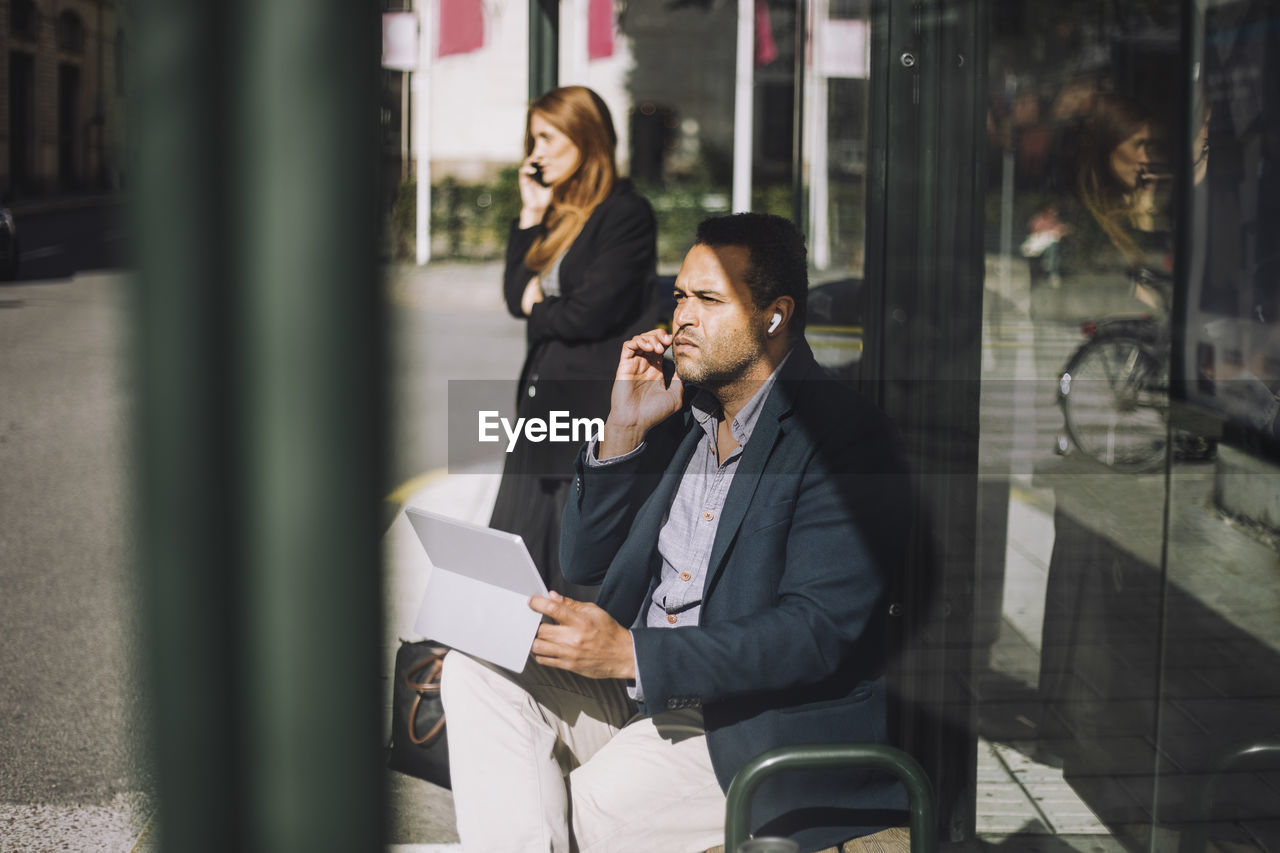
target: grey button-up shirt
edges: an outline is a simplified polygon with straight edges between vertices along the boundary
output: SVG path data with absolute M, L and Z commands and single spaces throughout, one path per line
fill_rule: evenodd
M 727 495 L 740 460 L 779 372 L 789 356 L 789 352 L 731 422 L 730 428 L 738 446 L 721 463 L 717 458 L 717 431 L 724 414 L 717 399 L 706 390 L 699 390 L 691 404 L 691 413 L 706 435 L 706 440 L 699 443 L 686 466 L 660 530 L 658 548 L 662 563 L 659 579 L 644 617 L 644 626 L 651 628 L 674 628 L 699 625 L 702 598 L 712 547 Z M 593 440 L 586 455 L 587 465 L 603 466 L 629 459 L 642 452 L 644 443 L 626 455 L 602 461 L 596 459 L 596 444 Z M 643 700 L 639 666 L 633 698 Z

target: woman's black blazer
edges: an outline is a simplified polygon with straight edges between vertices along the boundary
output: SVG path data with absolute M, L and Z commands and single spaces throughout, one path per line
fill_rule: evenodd
M 553 411 L 564 411 L 574 418 L 606 418 L 610 391 L 624 340 L 656 324 L 656 226 L 652 207 L 627 180 L 619 180 L 610 196 L 595 209 L 563 259 L 559 273 L 560 295 L 537 302 L 527 320 L 527 352 L 518 387 L 517 408 L 519 416 L 548 418 Z M 513 222 L 507 246 L 504 287 L 508 308 L 513 316 L 524 319 L 520 303 L 526 284 L 535 273 L 524 264 L 524 256 L 544 227 L 521 228 Z M 538 461 L 527 472 L 570 477 L 577 445 L 545 442 L 535 445 L 522 442 Z

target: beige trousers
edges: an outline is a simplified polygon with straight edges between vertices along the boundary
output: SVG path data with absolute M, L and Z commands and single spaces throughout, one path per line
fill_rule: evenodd
M 588 679 L 530 662 L 519 675 L 454 652 L 446 657 L 442 679 L 457 827 L 466 853 L 675 853 L 703 851 L 723 842 L 725 799 L 711 765 L 700 713 L 687 710 L 633 718 L 634 708 L 621 681 Z

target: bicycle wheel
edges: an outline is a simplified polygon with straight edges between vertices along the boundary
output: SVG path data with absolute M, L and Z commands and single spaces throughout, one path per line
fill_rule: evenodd
M 1168 393 L 1167 364 L 1155 355 L 1144 342 L 1129 336 L 1095 337 L 1080 347 L 1069 361 L 1060 380 L 1059 395 L 1068 434 L 1080 451 L 1117 470 L 1140 471 L 1153 469 L 1162 463 L 1168 446 L 1167 425 Z

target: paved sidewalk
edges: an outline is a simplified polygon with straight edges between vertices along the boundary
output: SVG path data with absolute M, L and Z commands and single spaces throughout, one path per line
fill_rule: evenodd
M 384 567 L 385 622 L 383 639 L 384 721 L 390 727 L 393 661 L 401 639 L 426 639 L 415 634 L 412 626 L 432 567 L 403 511 L 398 513 L 383 539 Z M 438 853 L 458 849 L 451 792 L 427 782 L 388 770 L 389 853 Z M 407 498 L 405 506 L 428 510 L 478 524 L 487 524 L 498 487 L 498 474 L 446 473 L 443 469 L 425 477 L 419 489 Z
M 21 816 L 34 836 L 10 839 L 22 850 L 40 850 L 39 839 L 58 838 L 67 850 L 99 849 L 135 853 L 155 853 L 157 839 L 149 809 L 144 809 L 142 803 L 121 802 L 108 809 L 38 807 L 41 813 Z M 384 724 L 389 729 L 391 710 L 391 676 L 400 639 L 424 639 L 413 634 L 412 627 L 431 567 L 401 508 L 383 539 L 383 577 L 386 619 L 383 632 Z M 407 775 L 387 770 L 388 813 L 387 853 L 456 853 L 461 850 L 454 825 L 452 794 L 447 790 Z M 422 477 L 416 490 L 406 496 L 404 508 L 413 507 L 437 512 L 475 523 L 487 523 L 498 484 L 497 475 L 447 473 L 441 470 Z M 0 826 L 5 823 L 5 812 L 0 808 Z M 0 849 L 9 850 L 8 841 Z
M 142 847 L 154 812 L 154 805 L 146 795 L 140 792 L 117 794 L 110 802 L 99 805 L 69 804 L 0 804 L 0 851 L 42 851 L 55 849 L 73 851 L 117 851 L 133 853 L 152 848 Z

